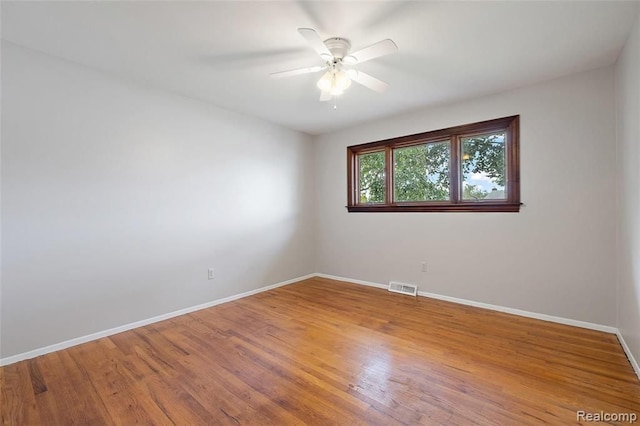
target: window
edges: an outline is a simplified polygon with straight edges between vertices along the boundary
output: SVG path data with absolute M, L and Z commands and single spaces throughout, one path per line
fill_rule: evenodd
M 460 211 L 471 212 L 518 212 L 520 207 L 519 178 L 519 116 L 513 116 L 488 121 L 386 140 L 347 147 L 348 167 L 348 212 L 410 212 Z

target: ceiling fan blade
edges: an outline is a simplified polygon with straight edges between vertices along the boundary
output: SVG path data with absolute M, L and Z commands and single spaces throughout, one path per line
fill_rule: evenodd
M 326 61 L 331 60 L 333 56 L 323 41 L 315 30 L 308 28 L 299 28 L 298 31 L 305 39 L 310 46 Z
M 321 71 L 327 67 L 319 66 L 315 66 L 313 67 L 308 67 L 291 70 L 284 71 L 272 73 L 269 75 L 273 78 L 280 78 L 293 76 L 302 74 L 313 73 Z
M 396 52 L 398 49 L 397 45 L 390 39 L 386 39 L 381 41 L 350 54 L 344 58 L 344 63 L 349 64 L 361 63 L 373 59 Z
M 319 101 L 324 102 L 324 101 L 328 101 L 332 99 L 332 96 L 329 91 L 322 91 L 320 96 Z
M 379 92 L 384 92 L 389 86 L 389 84 L 361 71 L 357 71 L 357 74 L 352 72 L 352 80 L 372 90 Z

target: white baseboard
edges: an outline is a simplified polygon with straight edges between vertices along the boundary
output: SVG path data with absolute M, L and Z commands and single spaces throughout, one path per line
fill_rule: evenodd
M 640 366 L 635 358 L 632 353 L 630 349 L 619 330 L 617 330 L 616 334 L 621 345 L 630 363 L 637 375 L 640 380 Z
M 383 289 L 387 289 L 388 285 L 381 284 L 372 282 L 343 277 L 326 274 L 320 273 L 316 273 L 315 276 L 318 277 L 341 281 L 374 287 Z
M 616 335 L 631 365 L 640 380 L 640 366 L 626 343 L 619 330 L 615 327 L 598 324 L 532 312 L 479 302 L 447 296 L 427 292 L 419 291 L 417 295 L 421 296 L 486 309 L 536 319 L 547 321 L 583 328 L 610 333 Z M 360 280 L 320 273 L 316 273 L 315 276 L 325 278 L 379 288 L 387 290 L 388 286 L 383 284 Z
M 4 366 L 35 357 L 60 350 L 105 337 L 175 317 L 211 307 L 249 296 L 279 287 L 314 277 L 315 273 L 281 282 L 246 292 L 194 306 L 189 307 L 161 315 L 127 324 L 117 327 L 83 336 L 15 355 L 0 359 L 0 366 Z
M 117 327 L 83 336 L 15 355 L 0 359 L 0 366 L 7 365 L 95 340 L 147 325 L 235 300 L 314 277 L 319 277 L 379 288 L 387 290 L 388 285 L 361 280 L 320 273 L 313 273 L 246 292 L 175 311 Z M 419 296 L 452 302 L 521 316 L 589 329 L 616 334 L 636 374 L 640 377 L 640 367 L 618 329 L 614 327 L 532 312 L 495 305 L 420 291 Z
M 520 316 L 567 325 L 604 332 L 614 334 L 617 332 L 617 328 L 609 326 L 588 322 L 539 313 L 490 304 L 452 297 L 420 291 L 417 293 L 421 296 L 457 303 L 491 310 Z
M 455 303 L 482 308 L 505 313 L 568 325 L 615 334 L 619 331 L 615 327 L 603 325 L 560 317 L 543 314 L 506 307 L 447 296 L 422 291 L 418 291 L 418 295 L 421 296 Z M 385 289 L 389 287 L 383 284 L 324 274 L 319 273 L 315 276 L 331 279 L 369 286 Z

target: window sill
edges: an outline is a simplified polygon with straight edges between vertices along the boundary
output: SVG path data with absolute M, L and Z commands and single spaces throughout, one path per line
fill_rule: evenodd
M 519 212 L 521 203 L 462 203 L 458 204 L 409 205 L 364 205 L 346 206 L 348 212 L 357 212 L 364 213 L 379 212 L 383 213 L 388 212 Z

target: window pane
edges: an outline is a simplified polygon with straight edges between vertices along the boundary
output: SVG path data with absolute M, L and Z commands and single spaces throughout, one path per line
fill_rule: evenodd
M 358 169 L 359 187 L 358 187 L 360 199 L 359 200 L 360 203 L 385 203 L 385 155 L 384 151 L 376 152 L 358 155 Z
M 394 201 L 399 202 L 424 201 L 434 201 L 449 200 L 450 168 L 450 142 L 446 141 L 395 149 L 393 150 L 394 172 Z
M 489 200 L 493 199 L 502 200 L 506 199 L 505 136 L 504 132 L 493 133 L 462 138 L 462 160 L 463 200 Z

